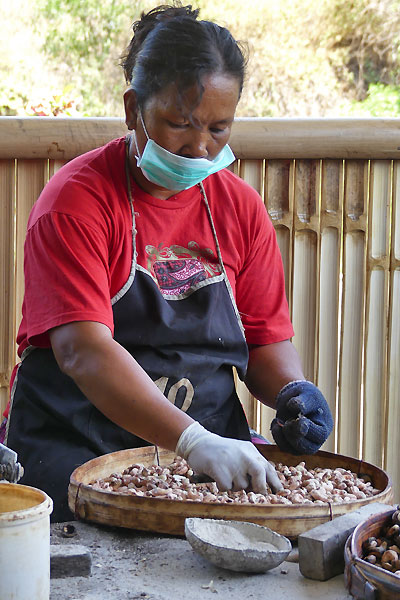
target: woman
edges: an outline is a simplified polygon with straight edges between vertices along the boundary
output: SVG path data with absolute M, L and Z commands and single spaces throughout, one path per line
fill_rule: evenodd
M 25 249 L 25 298 L 18 340 L 21 361 L 14 381 L 7 444 L 16 450 L 27 475 L 20 481 L 46 490 L 54 499 L 53 521 L 71 519 L 66 500 L 69 475 L 76 466 L 96 456 L 125 448 L 156 444 L 184 456 L 195 471 L 213 477 L 221 489 L 253 487 L 256 491 L 265 490 L 267 481 L 275 489 L 281 488 L 275 470 L 251 445 L 248 425 L 234 388 L 233 365 L 259 400 L 278 409 L 271 429 L 278 445 L 295 453 L 315 452 L 332 430 L 332 418 L 322 394 L 304 377 L 297 353 L 289 340 L 293 333 L 286 304 L 281 261 L 273 229 L 261 200 L 253 189 L 225 168 L 235 159 L 227 145 L 243 83 L 245 62 L 242 52 L 228 31 L 213 23 L 197 20 L 198 12 L 190 7 L 162 6 L 151 11 L 133 25 L 134 35 L 122 63 L 130 86 L 124 96 L 127 127 L 133 133 L 71 161 L 54 176 L 43 191 L 30 216 Z

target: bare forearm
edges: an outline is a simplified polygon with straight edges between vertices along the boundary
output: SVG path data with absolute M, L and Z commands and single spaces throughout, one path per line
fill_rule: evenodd
M 123 348 L 104 330 L 104 335 L 98 336 L 98 330 L 94 339 L 89 334 L 85 341 L 80 333 L 78 342 L 69 339 L 67 343 L 61 341 L 56 329 L 52 337 L 52 345 L 61 369 L 72 378 L 85 395 L 107 418 L 128 431 L 150 442 L 174 451 L 180 435 L 184 429 L 193 422 L 191 418 L 168 401 L 151 379 L 127 351 Z M 89 333 L 93 324 L 88 324 Z
M 292 343 L 288 340 L 276 343 L 262 346 L 251 347 L 249 354 L 249 360 L 245 383 L 251 393 L 259 400 L 274 409 L 274 405 L 276 396 L 283 386 L 291 381 L 296 380 L 305 379 L 302 368 L 300 359 Z

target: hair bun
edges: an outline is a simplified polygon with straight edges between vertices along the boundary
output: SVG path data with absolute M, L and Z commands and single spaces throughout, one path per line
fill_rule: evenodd
M 148 35 L 159 23 L 176 18 L 183 17 L 188 17 L 196 21 L 201 9 L 196 9 L 192 10 L 192 5 L 183 6 L 177 3 L 177 5 L 160 5 L 150 10 L 148 13 L 142 12 L 140 18 L 132 24 L 133 35 L 125 56 L 123 54 L 121 63 L 124 69 L 126 83 L 130 83 L 132 72 L 135 65 L 136 59 L 145 40 Z

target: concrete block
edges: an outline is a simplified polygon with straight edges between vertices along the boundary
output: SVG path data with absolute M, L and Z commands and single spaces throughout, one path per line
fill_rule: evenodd
M 61 544 L 59 545 L 50 545 L 50 574 L 51 578 L 80 577 L 88 577 L 91 573 L 91 565 L 92 561 L 91 554 L 88 549 L 84 546 L 76 544 Z
M 298 538 L 299 560 L 299 567 L 303 576 L 316 580 L 324 581 L 344 572 L 344 548 L 347 538 L 354 530 L 358 524 L 374 514 L 394 508 L 390 505 L 379 503 L 370 503 L 355 511 L 348 513 L 316 527 L 302 534 Z

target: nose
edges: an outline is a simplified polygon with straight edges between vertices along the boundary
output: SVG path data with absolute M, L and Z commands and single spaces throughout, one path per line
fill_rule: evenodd
M 190 158 L 208 158 L 208 147 L 209 137 L 207 133 L 203 131 L 194 129 L 190 133 L 190 138 L 186 142 L 181 151 L 180 154 L 186 156 Z

